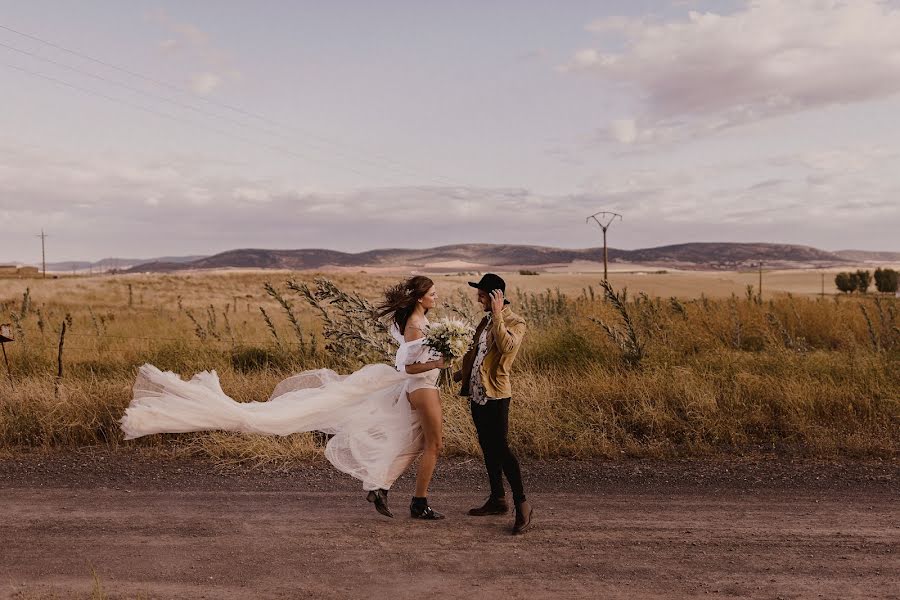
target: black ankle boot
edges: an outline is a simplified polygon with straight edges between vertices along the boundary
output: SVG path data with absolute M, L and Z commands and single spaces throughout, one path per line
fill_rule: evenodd
M 473 508 L 468 511 L 468 515 L 475 516 L 500 515 L 508 513 L 509 507 L 504 496 L 498 497 L 492 496 L 480 507 Z
M 533 510 L 530 504 L 527 500 L 523 500 L 520 502 L 516 502 L 516 516 L 512 533 L 516 535 L 524 533 L 531 527 L 532 522 Z
M 437 520 L 444 519 L 445 515 L 433 510 L 428 504 L 426 498 L 421 498 L 413 497 L 410 506 L 411 517 L 416 519 L 429 520 Z
M 388 490 L 384 489 L 379 489 L 368 492 L 367 500 L 373 503 L 378 513 L 388 517 L 393 518 L 394 516 L 387 503 Z

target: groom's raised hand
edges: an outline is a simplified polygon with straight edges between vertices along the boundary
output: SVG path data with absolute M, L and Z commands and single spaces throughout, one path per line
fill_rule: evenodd
M 503 291 L 497 289 L 490 292 L 491 302 L 491 311 L 494 315 L 501 313 L 504 308 L 504 295 Z

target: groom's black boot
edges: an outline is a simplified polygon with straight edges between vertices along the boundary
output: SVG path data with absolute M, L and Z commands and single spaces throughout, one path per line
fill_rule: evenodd
M 516 516 L 512 533 L 516 535 L 525 533 L 531 526 L 532 520 L 533 510 L 527 500 L 523 500 L 516 503 Z
M 505 514 L 509 512 L 509 507 L 504 497 L 498 497 L 490 496 L 482 507 L 473 508 L 468 511 L 469 516 L 476 516 L 499 515 Z

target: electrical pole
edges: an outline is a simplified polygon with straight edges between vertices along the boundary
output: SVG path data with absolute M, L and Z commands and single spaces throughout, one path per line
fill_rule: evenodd
M 45 241 L 46 235 L 42 229 L 40 235 L 36 236 L 41 238 L 42 246 L 42 268 L 43 278 L 46 278 L 46 264 L 45 245 Z
M 608 260 L 607 235 L 607 230 L 616 218 L 622 221 L 622 215 L 613 212 L 601 211 L 590 216 L 585 220 L 588 224 L 592 218 L 600 227 L 603 235 L 603 252 L 604 274 L 604 281 L 607 281 Z
M 763 264 L 760 260 L 759 267 L 759 286 L 758 291 L 760 303 L 762 302 L 762 268 Z

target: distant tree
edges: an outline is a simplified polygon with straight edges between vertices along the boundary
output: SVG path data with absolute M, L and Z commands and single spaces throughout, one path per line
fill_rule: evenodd
M 879 292 L 886 293 L 896 293 L 898 289 L 898 283 L 900 283 L 900 274 L 898 271 L 891 269 L 883 269 L 879 268 L 875 270 L 874 277 L 876 288 Z
M 857 290 L 862 293 L 866 293 L 872 282 L 872 274 L 867 270 L 857 270 L 856 274 L 857 280 Z
M 842 292 L 850 293 L 856 290 L 857 284 L 855 274 L 846 272 L 839 272 L 835 278 L 835 284 L 838 290 Z

